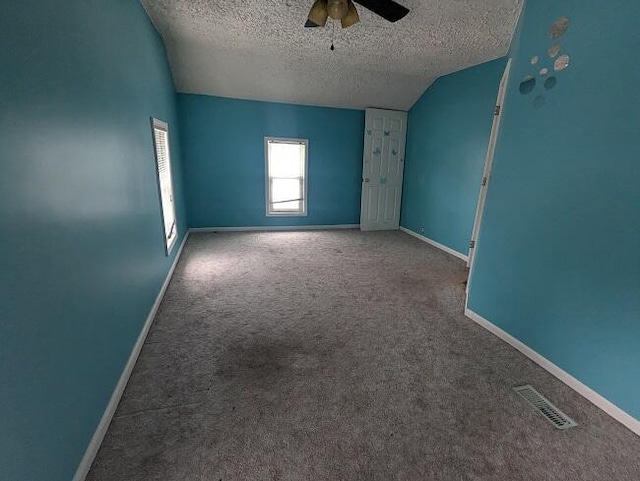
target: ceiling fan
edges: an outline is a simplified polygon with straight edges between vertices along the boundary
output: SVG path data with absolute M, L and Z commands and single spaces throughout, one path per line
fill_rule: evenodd
M 359 22 L 359 16 L 354 4 L 354 2 L 391 22 L 395 22 L 401 19 L 409 13 L 409 9 L 391 0 L 315 0 L 308 16 L 305 27 L 325 27 L 328 17 L 330 17 L 335 20 L 340 20 L 342 28 L 347 28 Z

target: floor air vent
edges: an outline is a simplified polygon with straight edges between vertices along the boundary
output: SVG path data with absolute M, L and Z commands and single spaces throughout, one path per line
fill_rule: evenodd
M 512 388 L 558 429 L 567 429 L 575 426 L 578 424 L 570 418 L 555 406 L 531 386 L 529 385 L 525 385 Z

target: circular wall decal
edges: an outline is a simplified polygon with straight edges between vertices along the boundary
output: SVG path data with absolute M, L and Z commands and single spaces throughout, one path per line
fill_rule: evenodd
M 564 34 L 567 30 L 569 26 L 569 20 L 566 16 L 562 16 L 555 20 L 552 24 L 549 31 L 551 38 L 558 38 Z
M 555 58 L 559 53 L 561 49 L 561 47 L 559 44 L 555 44 L 548 48 L 548 54 L 550 58 Z
M 540 108 L 544 106 L 546 102 L 545 96 L 541 94 L 536 96 L 533 102 L 534 107 L 536 108 Z
M 537 55 L 532 57 L 531 56 L 530 63 L 533 65 L 537 64 L 539 61 L 539 57 Z
M 554 70 L 556 71 L 560 71 L 564 70 L 568 67 L 570 63 L 570 59 L 569 55 L 563 54 L 556 59 L 554 63 Z
M 542 75 L 543 77 L 547 75 L 549 71 L 548 68 L 542 68 L 539 73 L 541 77 Z
M 554 88 L 555 87 L 557 83 L 557 78 L 554 76 L 550 76 L 552 77 L 547 78 L 544 83 L 544 87 L 546 90 L 550 90 Z
M 519 86 L 519 90 L 521 94 L 525 95 L 531 93 L 535 87 L 536 83 L 536 79 L 535 78 L 531 76 L 526 76 L 522 81 Z

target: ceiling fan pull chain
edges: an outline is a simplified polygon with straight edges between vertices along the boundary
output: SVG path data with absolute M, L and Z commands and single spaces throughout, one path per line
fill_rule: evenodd
M 333 51 L 335 50 L 334 44 L 335 32 L 335 21 L 332 21 L 332 30 L 331 43 L 330 50 Z

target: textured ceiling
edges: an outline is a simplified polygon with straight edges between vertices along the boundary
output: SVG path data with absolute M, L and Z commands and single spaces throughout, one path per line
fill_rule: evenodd
M 330 50 L 332 28 L 304 29 L 303 25 L 313 0 L 141 0 L 164 39 L 178 92 L 315 105 L 357 108 L 373 107 L 408 110 L 436 77 L 506 55 L 523 0 L 398 0 L 412 11 L 398 23 L 389 23 L 358 5 L 361 23 L 347 29 L 335 28 L 335 51 Z

